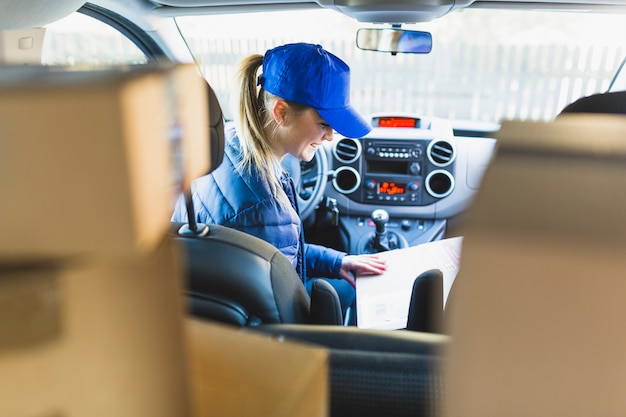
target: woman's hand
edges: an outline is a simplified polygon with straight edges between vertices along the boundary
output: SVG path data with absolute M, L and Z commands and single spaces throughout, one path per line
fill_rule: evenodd
M 356 274 L 363 273 L 375 275 L 382 274 L 386 269 L 386 261 L 378 257 L 378 254 L 366 254 L 362 255 L 347 255 L 343 257 L 340 273 L 341 277 L 350 283 L 355 289 L 356 285 L 355 279 L 351 272 Z

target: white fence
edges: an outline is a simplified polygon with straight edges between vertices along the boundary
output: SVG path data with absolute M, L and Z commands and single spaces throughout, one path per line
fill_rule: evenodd
M 330 39 L 319 40 L 326 48 L 346 60 L 352 68 L 352 99 L 362 114 L 385 110 L 414 112 L 427 116 L 436 116 L 454 119 L 466 119 L 492 122 L 508 118 L 539 120 L 550 120 L 567 104 L 582 96 L 606 90 L 626 51 L 624 47 L 596 48 L 585 46 L 539 45 L 504 48 L 474 44 L 435 44 L 432 55 L 413 56 L 357 51 L 352 42 L 341 42 Z M 237 63 L 243 57 L 252 53 L 261 53 L 274 45 L 287 42 L 283 39 L 192 40 L 192 47 L 203 64 L 203 73 L 223 101 L 229 100 Z

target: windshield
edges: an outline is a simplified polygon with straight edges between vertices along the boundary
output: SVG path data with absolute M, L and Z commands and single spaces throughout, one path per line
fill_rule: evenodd
M 333 11 L 323 9 L 285 12 L 182 17 L 177 19 L 179 26 L 207 79 L 216 91 L 228 118 L 232 117 L 231 110 L 233 83 L 238 61 L 248 54 L 259 53 L 282 43 L 305 41 L 320 44 L 346 61 L 352 69 L 352 104 L 363 114 L 398 112 L 440 117 L 461 121 L 467 120 L 497 123 L 504 119 L 551 120 L 567 104 L 582 96 L 607 90 L 625 54 L 626 25 L 623 16 L 606 14 L 471 9 L 456 11 L 432 22 L 402 26 L 409 29 L 431 31 L 433 36 L 432 53 L 425 55 L 392 54 L 358 50 L 355 45 L 356 30 L 361 27 L 384 27 L 380 25 L 367 25 Z

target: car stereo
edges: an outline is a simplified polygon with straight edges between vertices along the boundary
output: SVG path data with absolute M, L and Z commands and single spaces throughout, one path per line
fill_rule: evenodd
M 377 204 L 417 206 L 430 204 L 450 194 L 454 187 L 454 167 L 455 149 L 451 141 L 436 139 L 410 139 L 397 141 L 380 139 L 353 139 L 343 138 L 335 143 L 333 153 L 337 166 L 333 181 L 335 189 L 357 202 Z

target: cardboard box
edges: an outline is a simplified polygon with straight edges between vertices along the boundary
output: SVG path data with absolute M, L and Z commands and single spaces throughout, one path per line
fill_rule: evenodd
M 127 417 L 182 417 L 191 415 L 188 377 L 186 369 L 181 292 L 181 267 L 177 250 L 169 240 L 162 241 L 151 255 L 120 259 L 94 256 L 72 257 L 23 262 L 3 260 L 0 266 L 0 388 L 0 416 Z
M 174 198 L 189 179 L 206 171 L 208 164 L 208 140 L 206 83 L 192 64 L 169 67 L 144 66 L 130 69 L 78 71 L 25 67 L 0 69 L 0 195 L 4 196 L 0 210 L 0 253 L 10 256 L 58 256 L 96 251 L 113 255 L 149 253 L 167 231 Z
M 621 415 L 626 408 L 626 333 L 624 329 L 626 281 L 623 276 L 626 269 L 626 194 L 624 188 L 626 173 L 626 119 L 622 116 L 577 115 L 552 122 L 505 122 L 498 134 L 498 152 L 487 172 L 480 190 L 463 226 L 463 256 L 448 310 L 452 340 L 446 366 L 447 382 L 445 416 L 558 416 Z
M 189 318 L 187 324 L 189 355 L 195 416 L 234 416 L 313 417 L 327 416 L 329 411 L 328 354 L 324 349 L 275 340 L 256 334 L 245 333 L 237 329 Z

